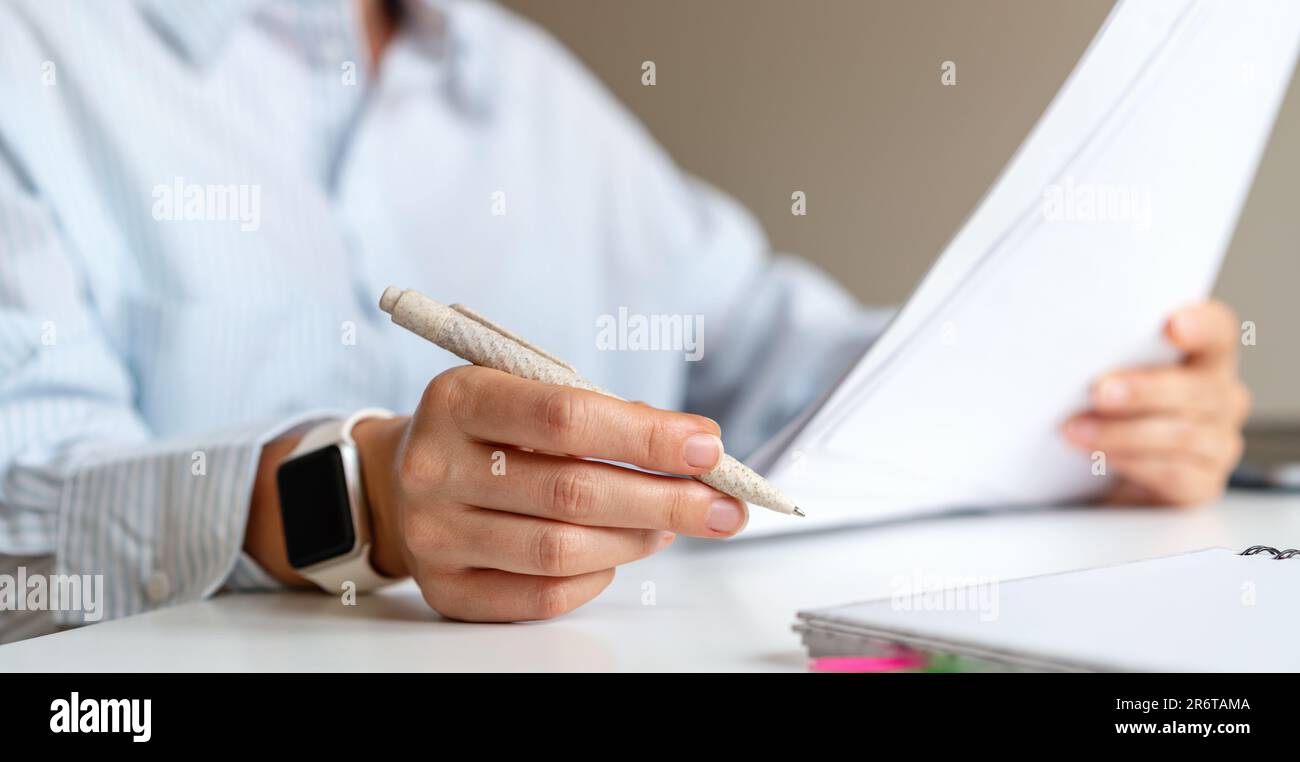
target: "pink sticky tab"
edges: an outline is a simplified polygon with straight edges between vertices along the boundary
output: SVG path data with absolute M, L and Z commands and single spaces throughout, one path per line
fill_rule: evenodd
M 901 652 L 896 655 L 884 657 L 825 657 L 810 660 L 810 670 L 817 672 L 854 673 L 871 673 L 890 672 L 923 668 L 927 661 L 921 654 L 915 653 Z

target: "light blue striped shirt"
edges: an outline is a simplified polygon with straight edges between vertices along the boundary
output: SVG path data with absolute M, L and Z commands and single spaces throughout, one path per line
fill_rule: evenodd
M 386 284 L 418 288 L 443 302 L 465 302 L 572 362 L 597 383 L 628 397 L 719 418 L 731 452 L 746 452 L 806 405 L 879 331 L 884 315 L 864 311 L 823 275 L 796 260 L 769 257 L 762 233 L 745 212 L 723 195 L 681 173 L 635 120 L 564 50 L 534 27 L 487 3 L 407 0 L 402 30 L 372 73 L 352 3 L 344 0 L 31 0 L 0 0 L 0 280 L 0 573 L 103 575 L 105 619 L 274 582 L 240 550 L 261 444 L 298 424 L 373 405 L 411 411 L 430 378 L 459 361 L 387 322 L 375 302 Z M 0 640 L 47 631 L 53 614 L 2 610 Z M 674 319 L 698 330 L 698 360 L 667 332 Z M 82 623 L 85 612 L 61 611 L 62 624 Z M 665 327 L 647 341 L 637 324 Z

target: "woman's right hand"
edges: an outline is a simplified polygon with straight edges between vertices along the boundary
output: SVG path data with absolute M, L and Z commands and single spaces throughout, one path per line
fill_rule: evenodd
M 732 537 L 747 523 L 747 506 L 698 481 L 648 473 L 587 459 L 615 461 L 654 471 L 692 476 L 710 472 L 723 453 L 719 426 L 709 418 L 661 410 L 586 391 L 534 382 L 487 368 L 464 365 L 434 377 L 412 417 L 363 420 L 354 430 L 372 515 L 374 567 L 387 576 L 413 575 L 431 608 L 449 618 L 476 621 L 544 620 L 574 609 L 595 597 L 613 580 L 614 568 L 664 549 L 678 534 L 714 538 Z

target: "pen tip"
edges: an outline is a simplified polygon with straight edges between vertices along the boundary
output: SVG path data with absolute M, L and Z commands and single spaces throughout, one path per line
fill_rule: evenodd
M 806 517 L 806 515 L 799 507 L 795 507 L 792 512 L 794 516 L 795 515 L 801 517 Z

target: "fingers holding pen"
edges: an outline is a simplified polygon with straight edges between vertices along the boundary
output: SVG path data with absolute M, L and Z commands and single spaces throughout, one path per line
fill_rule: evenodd
M 498 451 L 502 453 L 503 467 L 494 471 L 482 466 L 472 478 L 457 479 L 456 498 L 465 504 L 592 527 L 651 529 L 706 538 L 729 537 L 739 532 L 748 521 L 747 505 L 695 480 L 645 473 L 614 465 L 519 450 L 501 451 L 480 443 L 479 457 L 470 459 L 487 465 Z
M 722 459 L 723 449 L 719 426 L 708 418 L 638 405 L 590 391 L 539 383 L 487 368 L 469 366 L 442 373 L 425 393 L 442 396 L 441 407 L 449 411 L 455 424 L 469 437 L 488 442 L 503 442 L 536 450 L 623 462 L 651 470 L 694 476 L 710 472 Z

